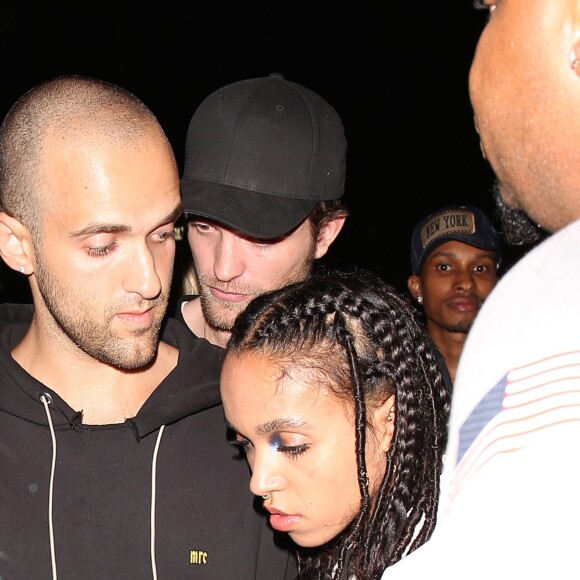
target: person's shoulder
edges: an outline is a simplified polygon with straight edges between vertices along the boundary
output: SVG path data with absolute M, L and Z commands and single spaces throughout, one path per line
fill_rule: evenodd
M 193 335 L 186 326 L 171 318 L 167 318 L 164 322 L 161 337 L 162 341 L 178 349 L 179 353 L 177 365 L 157 388 L 137 415 L 131 421 L 132 428 L 142 438 L 165 423 L 175 423 L 193 415 L 209 413 L 207 420 L 212 424 L 214 417 L 213 409 L 221 405 L 221 399 L 219 385 L 221 368 L 224 354 L 223 349 Z M 221 429 L 221 424 L 215 424 L 216 428 Z
M 180 352 L 179 361 L 179 367 L 186 366 L 195 367 L 198 374 L 202 367 L 209 375 L 219 374 L 223 360 L 224 354 L 224 349 L 212 344 L 208 341 L 193 334 L 189 328 L 183 323 L 171 317 L 167 317 L 165 321 L 161 339 L 165 342 L 177 348 Z
M 14 347 L 23 338 L 31 323 L 34 313 L 34 308 L 32 304 L 9 303 L 0 304 L 0 343 L 10 349 Z
M 0 306 L 0 324 L 6 324 L 28 322 L 32 320 L 34 312 L 34 308 L 32 304 L 8 303 L 2 303 Z
M 168 312 L 168 316 L 179 321 L 183 324 L 187 325 L 186 324 L 183 314 L 183 306 L 189 302 L 198 298 L 198 295 L 184 295 L 177 299 L 174 304 L 169 307 Z
M 223 349 L 212 344 L 208 341 L 195 335 L 184 322 L 182 322 L 171 316 L 167 316 L 164 322 L 161 335 L 161 339 L 165 342 L 181 350 L 188 350 L 194 347 L 206 352 L 212 352 L 218 354 L 223 353 Z

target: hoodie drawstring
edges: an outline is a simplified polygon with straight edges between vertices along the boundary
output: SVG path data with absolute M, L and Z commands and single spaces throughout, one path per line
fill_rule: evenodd
M 53 497 L 57 450 L 55 433 L 49 406 L 52 402 L 52 397 L 47 393 L 40 394 L 40 400 L 44 406 L 51 435 L 53 449 L 49 489 L 49 504 L 48 509 L 49 531 L 52 574 L 53 580 L 57 580 L 57 574 L 56 559 L 54 537 L 53 514 Z M 159 430 L 155 446 L 152 461 L 151 510 L 151 543 L 150 548 L 153 579 L 157 580 L 157 573 L 155 551 L 156 527 L 155 529 L 156 499 L 156 473 L 158 452 L 165 425 L 162 425 Z
M 150 547 L 152 572 L 154 580 L 157 580 L 157 575 L 155 551 L 156 528 L 155 525 L 156 499 L 156 477 L 157 457 L 161 439 L 164 431 L 165 425 L 162 425 L 159 430 L 154 450 L 152 462 L 151 503 L 151 543 Z
M 48 509 L 49 531 L 52 572 L 53 580 L 57 580 L 57 574 L 55 550 L 53 519 L 53 499 L 54 481 L 56 462 L 56 456 L 57 452 L 55 432 L 49 408 L 49 406 L 52 402 L 52 397 L 47 393 L 42 393 L 39 400 L 43 403 L 47 417 L 48 424 L 50 429 L 52 441 L 52 460 L 49 489 L 49 504 Z

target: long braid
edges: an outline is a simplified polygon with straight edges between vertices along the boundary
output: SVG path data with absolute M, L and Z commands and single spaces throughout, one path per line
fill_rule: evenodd
M 228 352 L 256 351 L 278 361 L 281 368 L 290 368 L 295 365 L 312 370 L 336 396 L 350 403 L 354 410 L 357 464 L 361 501 L 359 513 L 340 535 L 318 549 L 301 550 L 299 578 L 331 579 L 341 577 L 344 568 L 359 579 L 372 580 L 380 578 L 384 569 L 427 541 L 431 535 L 436 521 L 441 471 L 450 401 L 439 372 L 432 346 L 409 300 L 369 271 L 349 272 L 330 272 L 255 298 L 237 320 L 228 345 Z M 368 407 L 395 394 L 395 423 L 384 477 L 373 497 L 370 493 L 365 454 Z
M 366 404 L 363 386 L 361 381 L 357 355 L 352 335 L 347 329 L 344 315 L 338 310 L 335 317 L 335 327 L 337 331 L 337 342 L 344 348 L 348 361 L 352 381 L 355 406 L 355 428 L 357 463 L 358 481 L 361 492 L 361 511 L 353 523 L 350 532 L 342 544 L 337 566 L 334 570 L 335 577 L 339 578 L 342 572 L 347 555 L 353 547 L 357 546 L 360 541 L 359 535 L 362 524 L 370 511 L 371 505 L 368 476 L 366 465 Z

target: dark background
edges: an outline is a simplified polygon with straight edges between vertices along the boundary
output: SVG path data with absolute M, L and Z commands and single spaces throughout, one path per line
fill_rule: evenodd
M 135 93 L 154 110 L 172 142 L 181 170 L 188 122 L 196 107 L 209 93 L 230 82 L 276 72 L 319 93 L 336 108 L 344 123 L 348 144 L 345 200 L 352 213 L 325 261 L 372 269 L 397 286 L 405 289 L 409 268 L 409 240 L 414 225 L 422 217 L 444 205 L 458 203 L 478 205 L 492 217 L 494 208 L 490 193 L 494 175 L 481 156 L 468 94 L 468 71 L 480 31 L 488 14 L 474 9 L 470 0 L 452 0 L 443 2 L 407 1 L 386 3 L 286 2 L 184 2 L 182 6 L 171 2 L 155 3 L 151 8 L 142 3 L 103 8 L 94 3 L 37 4 L 3 2 L 0 11 L 0 117 L 24 91 L 51 76 L 70 73 L 96 76 L 119 84 Z M 17 299 L 21 290 L 18 274 L 3 272 L 4 300 Z M 506 249 L 505 267 L 518 258 L 520 252 Z

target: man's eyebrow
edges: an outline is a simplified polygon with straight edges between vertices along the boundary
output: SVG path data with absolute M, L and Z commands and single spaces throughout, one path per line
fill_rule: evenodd
M 276 431 L 298 429 L 302 429 L 310 427 L 310 423 L 302 419 L 288 418 L 279 418 L 267 422 L 260 425 L 256 428 L 256 432 L 260 435 L 265 435 Z
M 70 233 L 68 237 L 81 237 L 99 234 L 102 233 L 115 233 L 128 232 L 133 231 L 131 227 L 127 225 L 102 222 L 90 223 L 85 227 Z M 160 221 L 156 227 L 169 223 L 177 221 L 181 215 L 183 210 L 181 205 L 178 205 L 173 211 Z
M 126 225 L 95 222 L 97 223 L 92 223 L 81 229 L 74 231 L 69 234 L 69 237 L 80 237 L 98 234 L 101 233 L 109 233 L 130 232 L 132 228 Z

